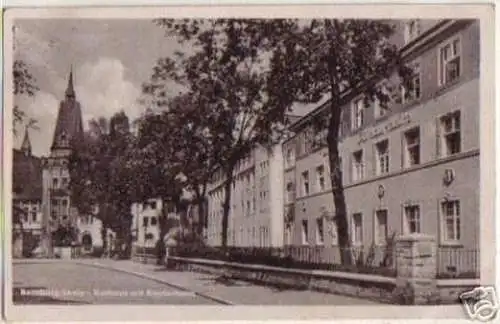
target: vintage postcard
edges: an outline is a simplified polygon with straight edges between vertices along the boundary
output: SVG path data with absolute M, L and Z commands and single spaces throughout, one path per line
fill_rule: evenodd
M 251 6 L 7 9 L 4 18 L 4 85 L 3 164 L 5 240 L 4 285 L 4 315 L 8 321 L 47 320 L 150 320 L 447 319 L 489 321 L 496 318 L 500 303 L 496 288 L 495 179 L 495 88 L 494 8 L 486 5 L 369 5 L 285 5 Z

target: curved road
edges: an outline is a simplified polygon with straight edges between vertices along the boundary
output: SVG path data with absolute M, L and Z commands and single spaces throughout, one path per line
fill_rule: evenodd
M 156 281 L 113 270 L 67 263 L 27 263 L 25 264 L 15 264 L 14 279 L 13 303 L 18 304 L 144 304 L 150 305 L 155 304 L 212 305 L 219 304 L 215 301 L 188 291 L 184 291 Z

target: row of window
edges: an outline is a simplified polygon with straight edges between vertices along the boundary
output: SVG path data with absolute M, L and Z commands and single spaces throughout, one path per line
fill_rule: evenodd
M 437 156 L 441 158 L 456 154 L 461 152 L 461 127 L 460 129 L 461 116 L 460 111 L 456 111 L 439 117 L 436 130 L 437 138 Z M 409 168 L 421 164 L 421 154 L 420 150 L 421 144 L 421 136 L 420 127 L 415 127 L 402 133 L 403 151 L 401 165 L 404 168 Z M 375 176 L 383 175 L 390 172 L 390 163 L 389 140 L 385 139 L 374 144 L 375 152 Z M 352 153 L 351 181 L 359 181 L 366 178 L 365 157 L 362 149 Z
M 231 244 L 235 245 L 237 244 L 241 245 L 258 246 L 267 246 L 269 242 L 269 229 L 265 226 L 261 226 L 257 227 L 252 225 L 252 228 L 247 228 L 246 234 L 242 226 L 237 232 L 228 228 L 228 240 Z M 207 237 L 212 241 L 220 239 L 220 233 L 215 230 L 215 228 L 208 233 Z
M 461 240 L 460 204 L 460 200 L 447 200 L 440 203 L 440 212 L 441 230 L 440 234 L 442 243 L 457 243 Z M 404 205 L 403 212 L 403 225 L 402 232 L 406 234 L 418 233 L 422 232 L 422 216 L 420 205 L 416 204 Z M 378 245 L 385 245 L 391 233 L 388 232 L 388 209 L 380 209 L 375 212 L 374 219 L 373 235 L 374 243 Z M 351 235 L 351 240 L 354 245 L 362 245 L 364 242 L 364 234 L 363 213 L 353 213 L 350 221 Z M 321 245 L 325 244 L 324 218 L 316 218 L 316 244 Z M 301 238 L 302 244 L 309 244 L 309 235 L 308 220 L 304 218 L 301 222 Z M 338 245 L 338 241 L 336 229 L 334 221 L 330 221 L 329 228 L 332 239 L 331 245 Z M 285 229 L 285 243 L 290 244 L 292 226 Z
M 461 152 L 461 130 L 460 126 L 461 120 L 460 110 L 438 117 L 437 136 L 437 153 L 438 157 L 447 157 Z M 401 168 L 410 168 L 421 164 L 421 136 L 420 127 L 417 126 L 402 133 L 402 151 Z M 301 188 L 299 192 L 301 196 L 307 196 L 314 192 L 322 192 L 328 189 L 329 183 L 325 165 L 319 165 L 315 170 L 315 189 L 311 185 L 311 178 L 309 170 L 303 171 L 300 176 Z M 389 140 L 385 139 L 374 144 L 374 175 L 378 176 L 389 173 L 391 161 L 390 157 Z M 361 181 L 367 177 L 366 166 L 366 158 L 363 148 L 352 153 L 350 174 L 352 182 Z M 285 203 L 292 203 L 295 199 L 295 184 L 290 180 L 286 185 Z
M 383 106 L 376 99 L 371 106 L 375 119 L 381 118 L 387 115 L 390 110 L 390 103 L 400 103 L 405 104 L 420 99 L 422 95 L 421 76 L 421 67 L 419 62 L 413 62 L 410 66 L 413 70 L 413 75 L 406 87 L 402 85 L 391 90 L 382 83 L 382 89 L 386 89 L 386 93 L 391 99 L 387 106 Z M 458 36 L 448 41 L 438 48 L 438 86 L 445 86 L 458 80 L 461 75 L 461 40 Z M 296 155 L 301 156 L 309 153 L 324 143 L 326 138 L 326 130 L 321 130 L 314 131 L 309 128 L 297 135 L 297 143 L 296 147 L 285 147 L 285 168 L 294 166 Z M 350 127 L 352 131 L 358 130 L 366 125 L 367 109 L 371 107 L 362 95 L 353 100 L 350 107 Z M 339 128 L 340 136 L 342 136 L 344 127 L 343 122 Z M 411 30 L 417 27 L 410 27 Z M 410 34 L 415 33 L 411 31 Z
M 52 179 L 52 189 L 67 189 L 69 185 L 69 178 L 67 177 L 55 177 L 55 175 Z
M 38 219 L 39 205 L 40 204 L 26 203 L 20 202 L 19 204 L 19 208 L 21 208 L 25 212 L 23 216 L 23 221 L 26 223 L 35 223 L 39 221 Z

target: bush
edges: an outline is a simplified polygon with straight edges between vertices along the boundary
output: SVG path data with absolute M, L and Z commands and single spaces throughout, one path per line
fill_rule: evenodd
M 385 276 L 394 277 L 396 273 L 395 269 L 390 267 L 378 267 L 366 265 L 362 263 L 355 265 L 348 266 L 340 264 L 322 263 L 307 262 L 294 260 L 292 256 L 288 255 L 283 255 L 281 250 L 276 249 L 254 248 L 228 248 L 226 254 L 219 248 L 204 246 L 181 246 L 175 248 L 175 255 L 182 257 L 193 258 L 199 258 L 247 264 L 260 264 L 269 266 L 308 270 L 321 270 L 347 272 L 352 272 Z

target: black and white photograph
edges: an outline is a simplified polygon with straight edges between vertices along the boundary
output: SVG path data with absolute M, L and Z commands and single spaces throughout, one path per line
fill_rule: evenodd
M 244 6 L 219 16 L 155 10 L 134 17 L 134 8 L 127 9 L 129 16 L 78 14 L 80 9 L 48 9 L 38 16 L 33 8 L 28 15 L 11 13 L 4 27 L 13 40 L 6 52 L 4 122 L 5 217 L 7 267 L 6 302 L 18 318 L 24 318 L 22 308 L 36 305 L 76 309 L 87 306 L 208 306 L 323 306 L 327 307 L 354 306 L 363 311 L 388 306 L 403 313 L 403 306 L 439 307 L 455 307 L 452 317 L 493 320 L 500 304 L 494 287 L 495 260 L 494 193 L 493 158 L 494 105 L 492 99 L 494 84 L 484 84 L 488 67 L 484 62 L 494 52 L 483 44 L 494 37 L 476 12 L 460 17 L 448 17 L 449 13 L 395 15 L 357 16 L 355 8 L 347 18 L 333 10 L 331 16 L 241 16 Z M 355 319 L 360 310 L 347 315 Z

